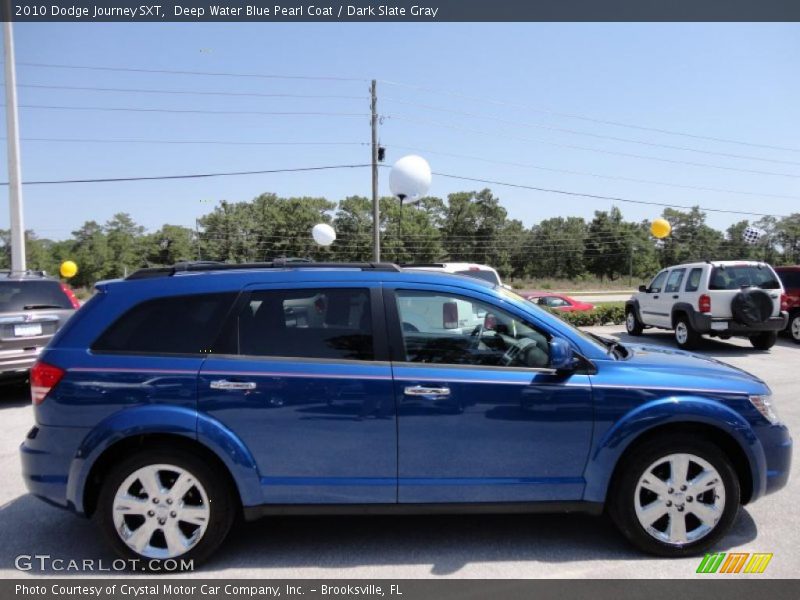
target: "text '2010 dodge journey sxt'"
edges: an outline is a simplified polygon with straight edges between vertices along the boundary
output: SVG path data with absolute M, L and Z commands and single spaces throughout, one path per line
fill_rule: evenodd
M 223 542 L 237 514 L 249 519 L 272 514 L 336 512 L 607 511 L 626 538 L 642 550 L 667 557 L 703 552 L 727 532 L 740 506 L 786 485 L 792 440 L 773 410 L 770 388 L 757 377 L 717 361 L 678 350 L 614 342 L 586 334 L 504 288 L 461 276 L 405 270 L 389 264 L 302 264 L 220 265 L 190 264 L 140 271 L 125 280 L 103 283 L 42 353 L 30 376 L 36 423 L 20 449 L 28 490 L 47 501 L 94 518 L 116 551 L 126 557 L 160 561 L 179 557 L 203 561 Z

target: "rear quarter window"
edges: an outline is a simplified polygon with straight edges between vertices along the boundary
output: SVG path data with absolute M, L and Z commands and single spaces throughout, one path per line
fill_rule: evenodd
M 166 297 L 146 301 L 132 308 L 115 321 L 97 340 L 92 347 L 92 351 L 103 352 L 155 354 L 201 354 L 209 352 L 223 320 L 237 295 L 232 293 Z

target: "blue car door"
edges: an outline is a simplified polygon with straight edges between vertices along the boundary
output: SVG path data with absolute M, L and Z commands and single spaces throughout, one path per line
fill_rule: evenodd
M 398 498 L 401 503 L 517 502 L 581 500 L 584 486 L 583 474 L 591 442 L 593 415 L 590 376 L 576 373 L 565 375 L 548 368 L 550 333 L 516 313 L 513 305 L 488 297 L 483 298 L 458 287 L 423 285 L 404 288 L 400 284 L 386 287 L 385 298 L 392 350 L 395 397 L 398 413 Z
M 397 486 L 396 419 L 380 289 L 350 284 L 324 283 L 287 286 L 278 284 L 249 287 L 240 299 L 218 343 L 219 349 L 208 357 L 201 370 L 198 384 L 200 411 L 223 423 L 250 450 L 257 464 L 265 503 L 284 504 L 396 503 Z

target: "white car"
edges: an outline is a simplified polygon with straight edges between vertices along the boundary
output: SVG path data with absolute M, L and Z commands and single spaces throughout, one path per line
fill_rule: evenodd
M 647 286 L 642 285 L 626 304 L 626 330 L 631 335 L 640 335 L 645 328 L 657 328 L 674 330 L 676 343 L 683 350 L 697 347 L 703 334 L 726 339 L 735 336 L 747 336 L 756 349 L 768 350 L 776 343 L 778 333 L 787 325 L 788 316 L 784 291 L 780 280 L 769 264 L 753 261 L 708 261 L 673 266 L 660 271 Z
M 450 263 L 406 264 L 400 266 L 406 269 L 443 272 L 462 275 L 480 279 L 494 284 L 500 286 L 509 287 L 502 283 L 501 279 L 497 271 L 493 268 L 489 266 L 480 264 L 461 262 L 452 262 Z

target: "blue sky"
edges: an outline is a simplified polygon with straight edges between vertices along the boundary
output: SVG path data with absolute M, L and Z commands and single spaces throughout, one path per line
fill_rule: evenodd
M 426 157 L 435 171 L 592 194 L 778 214 L 800 211 L 800 77 L 800 27 L 796 24 L 163 24 L 15 24 L 17 62 L 217 72 L 379 78 L 379 111 L 385 116 L 380 135 L 389 163 L 412 151 Z M 19 65 L 18 84 L 241 93 L 352 96 L 356 98 L 298 98 L 114 92 L 20 87 L 22 105 L 143 108 L 221 111 L 283 111 L 353 113 L 358 116 L 287 116 L 99 111 L 20 108 L 22 138 L 138 139 L 270 142 L 345 142 L 349 145 L 296 146 L 144 144 L 22 141 L 23 180 L 117 177 L 269 169 L 369 162 L 368 81 L 316 81 L 101 71 L 34 67 Z M 166 222 L 190 226 L 218 200 L 243 201 L 267 191 L 285 195 L 324 195 L 331 199 L 370 194 L 369 169 L 310 173 L 91 185 L 29 186 L 24 189 L 26 227 L 45 237 L 64 239 L 86 219 L 103 222 L 116 212 L 125 211 L 150 230 Z M 590 218 L 596 209 L 608 209 L 613 203 L 490 185 L 510 214 L 529 226 L 546 217 L 575 215 Z M 536 108 L 701 135 L 797 149 L 777 150 L 670 135 L 554 115 Z M 484 187 L 480 184 L 434 177 L 431 195 Z M 610 140 L 597 135 L 768 159 L 739 158 Z M 618 203 L 627 219 L 653 219 L 662 209 Z M 617 177 L 753 193 L 749 195 L 690 189 L 622 180 Z M 719 165 L 727 170 L 617 155 L 612 152 Z M 721 228 L 744 217 L 710 213 L 708 222 Z M 8 228 L 8 192 L 0 191 L 0 228 Z M 388 194 L 388 173 L 383 173 L 380 192 Z M 442 91 L 392 85 L 388 80 Z M 580 131 L 588 136 L 555 131 L 547 127 Z M 779 175 L 734 171 L 729 168 L 773 172 Z M 591 147 L 604 152 L 569 148 L 564 145 Z

